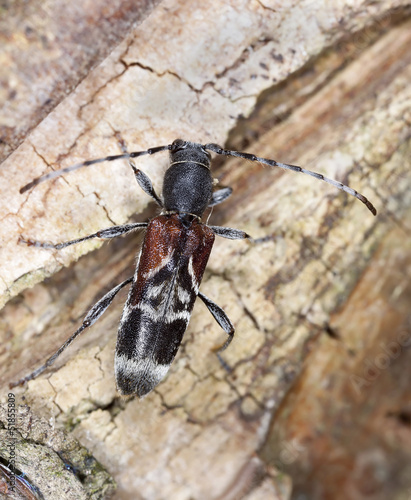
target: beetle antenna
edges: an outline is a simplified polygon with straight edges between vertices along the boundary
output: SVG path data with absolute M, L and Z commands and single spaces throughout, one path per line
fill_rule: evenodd
M 21 188 L 20 193 L 22 194 L 39 184 L 46 181 L 77 170 L 81 168 L 104 162 L 109 162 L 124 159 L 130 159 L 145 155 L 151 155 L 163 151 L 171 150 L 173 145 L 167 145 L 148 149 L 144 151 L 134 152 L 108 156 L 101 158 L 86 161 L 63 168 L 64 169 L 55 170 L 36 178 Z
M 339 189 L 356 198 L 366 205 L 366 206 L 374 216 L 378 213 L 373 204 L 363 195 L 352 188 L 340 182 L 322 175 L 322 174 L 311 171 L 298 166 L 281 163 L 274 160 L 262 158 L 252 154 L 231 150 L 227 150 L 222 148 L 216 144 L 211 143 L 204 145 L 204 149 L 208 150 L 221 155 L 237 157 L 267 165 L 271 167 L 278 167 L 283 169 L 306 174 L 323 181 Z

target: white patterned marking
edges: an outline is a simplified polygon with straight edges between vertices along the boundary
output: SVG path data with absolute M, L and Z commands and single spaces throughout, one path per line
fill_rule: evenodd
M 148 280 L 152 278 L 154 276 L 162 269 L 167 266 L 167 264 L 171 261 L 173 256 L 174 250 L 173 248 L 170 248 L 168 253 L 161 261 L 157 266 L 143 274 L 143 277 Z
M 135 393 L 140 397 L 145 396 L 161 382 L 168 372 L 170 365 L 166 365 L 158 364 L 150 358 L 136 359 L 130 359 L 123 355 L 116 355 L 115 364 L 115 372 L 117 383 L 117 387 L 119 381 L 123 380 L 127 381 L 131 393 Z M 120 393 L 124 394 L 121 388 L 118 387 Z

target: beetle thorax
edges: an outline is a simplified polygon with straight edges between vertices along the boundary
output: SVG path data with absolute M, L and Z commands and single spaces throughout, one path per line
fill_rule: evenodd
M 210 157 L 200 144 L 185 142 L 184 147 L 170 153 L 171 164 L 164 176 L 163 193 L 164 207 L 166 211 L 187 212 L 201 217 L 208 205 L 211 199 L 213 190 L 213 180 L 210 171 Z

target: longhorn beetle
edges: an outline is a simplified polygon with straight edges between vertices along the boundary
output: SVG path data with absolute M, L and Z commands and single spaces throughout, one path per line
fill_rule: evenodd
M 140 398 L 153 390 L 166 375 L 179 347 L 188 324 L 196 297 L 200 298 L 228 336 L 224 344 L 218 349 L 217 354 L 227 348 L 234 336 L 234 327 L 224 311 L 198 290 L 216 235 L 231 239 L 246 239 L 251 237 L 243 231 L 226 227 L 210 226 L 200 221 L 206 209 L 222 202 L 231 195 L 232 189 L 228 187 L 213 191 L 213 179 L 210 172 L 211 152 L 221 155 L 232 156 L 261 163 L 270 166 L 307 174 L 326 182 L 362 201 L 375 216 L 377 210 L 362 194 L 341 183 L 300 167 L 258 157 L 252 154 L 224 149 L 213 143 L 203 145 L 178 139 L 171 144 L 153 148 L 144 151 L 121 154 L 87 161 L 49 173 L 35 179 L 20 190 L 22 194 L 42 182 L 90 165 L 121 159 L 128 159 L 138 184 L 162 209 L 161 214 L 147 222 L 133 223 L 110 227 L 85 237 L 54 245 L 20 238 L 22 242 L 36 247 L 60 249 L 93 238 L 109 239 L 143 228 L 147 229 L 134 276 L 129 278 L 112 289 L 91 308 L 80 327 L 42 366 L 12 385 L 19 385 L 36 377 L 52 364 L 80 333 L 99 319 L 122 288 L 131 283 L 129 294 L 123 312 L 118 333 L 115 358 L 115 374 L 118 391 L 123 395 L 137 394 Z M 136 167 L 130 160 L 139 156 L 156 154 L 163 151 L 170 151 L 170 164 L 164 176 L 162 197 L 158 196 L 148 176 Z

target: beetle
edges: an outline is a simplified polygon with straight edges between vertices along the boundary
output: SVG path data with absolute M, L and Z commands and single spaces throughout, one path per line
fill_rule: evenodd
M 234 336 L 234 327 L 223 309 L 202 293 L 199 289 L 216 235 L 230 239 L 252 239 L 246 232 L 237 229 L 209 225 L 201 221 L 206 209 L 222 202 L 231 195 L 233 189 L 226 187 L 213 191 L 214 182 L 211 173 L 211 152 L 221 155 L 232 156 L 310 175 L 328 183 L 360 200 L 376 216 L 376 209 L 368 199 L 353 189 L 339 182 L 298 166 L 285 164 L 251 154 L 225 149 L 213 143 L 203 144 L 177 139 L 173 143 L 137 152 L 127 153 L 87 161 L 51 172 L 35 179 L 20 190 L 22 194 L 42 182 L 79 169 L 106 161 L 128 159 L 138 184 L 161 208 L 161 214 L 147 222 L 132 223 L 111 227 L 81 238 L 58 244 L 44 243 L 20 237 L 21 242 L 34 247 L 59 249 L 94 238 L 110 239 L 140 229 L 145 229 L 145 235 L 134 275 L 112 289 L 91 308 L 78 330 L 39 368 L 12 385 L 20 385 L 36 377 L 52 364 L 80 333 L 99 319 L 122 288 L 131 283 L 128 297 L 121 317 L 115 353 L 115 373 L 117 388 L 120 394 L 142 397 L 152 391 L 165 377 L 182 341 L 196 298 L 200 298 L 227 335 L 227 340 L 216 352 L 224 366 L 219 353 L 228 347 Z M 136 167 L 131 160 L 140 156 L 156 154 L 163 151 L 170 151 L 170 164 L 164 175 L 162 197 L 158 196 L 148 176 Z

